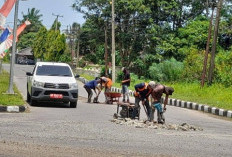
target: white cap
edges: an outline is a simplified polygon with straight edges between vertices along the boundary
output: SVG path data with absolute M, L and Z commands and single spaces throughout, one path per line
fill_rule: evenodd
M 151 88 L 155 88 L 156 83 L 154 81 L 150 81 L 148 84 Z

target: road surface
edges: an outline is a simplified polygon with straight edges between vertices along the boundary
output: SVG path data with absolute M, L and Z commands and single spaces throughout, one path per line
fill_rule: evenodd
M 197 111 L 171 106 L 167 106 L 166 119 L 167 123 L 177 124 L 186 123 L 196 126 L 201 127 L 204 131 L 182 131 L 162 129 L 137 128 L 130 126 L 116 124 L 111 122 L 113 115 L 116 111 L 116 105 L 94 104 L 88 104 L 86 99 L 87 93 L 82 87 L 82 83 L 78 81 L 79 85 L 79 98 L 77 108 L 70 108 L 64 104 L 49 104 L 43 103 L 38 106 L 30 107 L 30 111 L 25 113 L 0 113 L 0 156 L 7 156 L 11 157 L 22 156 L 90 156 L 98 157 L 119 156 L 143 156 L 166 157 L 174 156 L 193 157 L 231 157 L 232 151 L 232 120 L 225 118 L 221 118 Z M 23 95 L 26 100 L 26 77 L 25 72 L 32 71 L 33 66 L 16 64 L 14 81 Z M 141 119 L 146 117 L 143 110 L 141 110 Z M 4 69 L 9 69 L 9 65 L 4 64 Z M 100 101 L 105 100 L 102 94 Z

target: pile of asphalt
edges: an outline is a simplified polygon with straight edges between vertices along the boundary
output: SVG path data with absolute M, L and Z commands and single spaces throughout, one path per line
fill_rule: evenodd
M 199 127 L 185 123 L 179 124 L 159 124 L 155 122 L 151 122 L 144 120 L 136 120 L 138 119 L 133 120 L 129 118 L 125 118 L 115 117 L 114 115 L 114 119 L 111 120 L 111 122 L 121 125 L 132 126 L 136 128 L 141 128 L 158 129 L 174 130 L 179 131 L 203 131 L 203 129 Z

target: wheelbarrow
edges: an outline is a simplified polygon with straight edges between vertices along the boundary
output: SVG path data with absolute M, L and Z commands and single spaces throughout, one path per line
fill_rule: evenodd
M 105 93 L 107 101 L 106 103 L 109 104 L 113 104 L 113 102 L 119 102 L 119 98 L 121 97 L 121 93 L 113 92 L 107 92 Z

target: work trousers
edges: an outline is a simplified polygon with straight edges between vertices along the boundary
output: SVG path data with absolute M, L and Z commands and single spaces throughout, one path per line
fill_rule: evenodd
M 135 107 L 132 114 L 132 119 L 135 119 L 137 111 L 139 108 L 139 104 L 141 100 L 142 102 L 142 99 L 136 96 L 135 99 Z M 150 100 L 146 99 L 144 105 L 146 108 L 144 108 L 147 115 L 148 120 L 150 120 L 150 108 L 149 101 Z
M 129 93 L 128 86 L 126 85 L 122 85 L 122 91 L 123 97 L 123 101 L 124 103 L 126 98 L 127 98 L 127 102 L 129 102 Z
M 85 86 L 84 87 L 88 94 L 88 103 L 92 102 L 91 101 L 92 96 L 93 94 L 92 89 Z
M 157 110 L 157 119 L 158 123 L 164 123 L 165 121 L 165 119 L 163 113 L 162 104 L 160 103 L 155 103 L 151 105 L 150 122 L 151 121 L 155 120 L 154 119 L 155 110 Z

